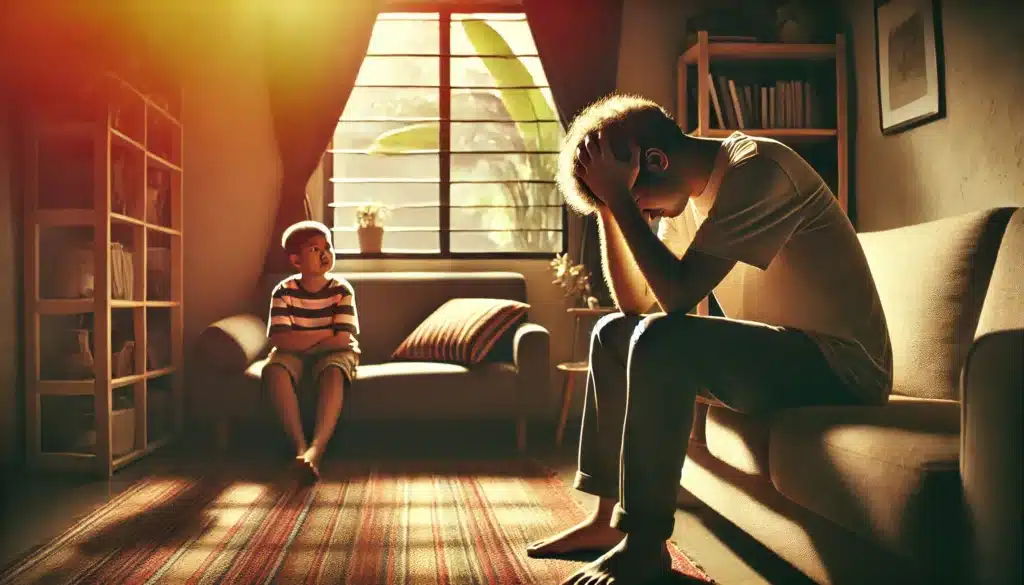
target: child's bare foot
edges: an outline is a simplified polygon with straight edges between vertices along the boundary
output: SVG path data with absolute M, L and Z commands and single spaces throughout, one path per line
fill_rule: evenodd
M 546 558 L 584 552 L 599 552 L 604 553 L 613 547 L 623 539 L 624 534 L 615 528 L 611 527 L 607 518 L 599 517 L 592 517 L 583 522 L 564 531 L 529 545 L 527 549 L 527 556 L 534 558 Z
M 579 570 L 564 581 L 562 585 L 610 585 L 615 584 L 642 585 L 666 577 L 672 573 L 670 556 L 665 542 L 645 541 L 641 543 L 627 537 L 598 559 Z
M 318 468 L 324 452 L 315 443 L 311 445 L 303 452 L 302 457 L 309 461 L 313 466 Z
M 298 455 L 294 461 L 294 468 L 300 482 L 304 484 L 312 484 L 319 480 L 320 475 L 317 465 L 304 455 Z

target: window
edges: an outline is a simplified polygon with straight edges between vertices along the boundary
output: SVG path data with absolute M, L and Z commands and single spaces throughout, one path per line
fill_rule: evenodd
M 565 250 L 565 210 L 554 180 L 558 152 L 564 132 L 524 13 L 382 13 L 375 24 L 368 52 L 330 146 L 331 171 L 328 218 L 333 221 L 336 248 L 341 255 L 359 253 L 354 208 L 375 201 L 391 208 L 385 225 L 384 254 L 435 256 L 547 256 Z

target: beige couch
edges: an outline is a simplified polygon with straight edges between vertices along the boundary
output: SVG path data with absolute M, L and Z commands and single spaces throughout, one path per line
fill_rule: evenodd
M 470 368 L 447 363 L 389 362 L 390 354 L 419 323 L 450 298 L 464 297 L 508 299 L 527 302 L 525 278 L 520 274 L 503 272 L 454 273 L 446 272 L 399 272 L 391 273 L 343 273 L 354 289 L 361 330 L 360 343 L 362 354 L 357 378 L 345 399 L 343 419 L 367 421 L 405 421 L 514 420 L 519 450 L 525 449 L 527 420 L 542 417 L 550 406 L 549 387 L 549 333 L 537 324 L 524 322 L 500 340 L 485 363 Z M 271 289 L 287 274 L 266 277 L 252 303 L 251 313 L 233 316 L 215 322 L 204 331 L 197 342 L 197 356 L 205 386 L 210 389 L 200 409 L 216 420 L 222 444 L 233 423 L 258 420 L 262 424 L 273 424 L 269 405 L 260 398 L 260 376 L 269 347 L 265 329 Z M 303 388 L 304 410 L 309 411 L 315 393 Z
M 1021 402 L 1024 353 L 1024 210 L 996 209 L 914 226 L 861 235 L 889 324 L 894 354 L 894 391 L 887 406 L 807 408 L 754 417 L 711 406 L 703 422 L 703 437 L 692 444 L 681 482 L 688 491 L 818 583 L 1021 583 Z

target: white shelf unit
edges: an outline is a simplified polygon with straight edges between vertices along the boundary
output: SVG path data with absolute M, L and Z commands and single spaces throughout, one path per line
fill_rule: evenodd
M 27 146 L 24 286 L 27 461 L 35 469 L 90 472 L 105 476 L 169 443 L 181 431 L 183 411 L 183 291 L 182 287 L 183 211 L 182 128 L 180 120 L 180 93 L 143 91 L 116 75 L 97 75 L 95 84 L 57 107 L 41 106 L 32 114 Z M 135 345 L 112 346 L 115 335 Z M 93 360 L 83 357 L 86 345 Z

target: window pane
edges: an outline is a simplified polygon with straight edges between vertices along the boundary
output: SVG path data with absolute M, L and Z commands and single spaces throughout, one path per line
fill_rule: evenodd
M 496 231 L 533 229 L 562 230 L 562 207 L 503 207 L 451 208 L 450 213 L 450 224 L 452 230 L 492 230 Z
M 502 89 L 471 89 L 453 90 L 451 98 L 451 120 L 511 120 L 515 121 L 558 120 L 550 88 L 542 89 Z
M 386 253 L 416 252 L 425 253 L 440 253 L 440 235 L 437 231 L 425 232 L 411 232 L 389 231 L 385 230 L 383 236 L 382 251 Z M 354 228 L 347 227 L 334 230 L 334 240 L 336 251 L 343 253 L 359 253 L 358 236 Z
M 389 57 L 365 57 L 356 80 L 356 85 L 363 86 L 400 85 L 421 85 L 434 86 L 439 85 L 439 57 Z
M 436 206 L 436 201 L 435 206 L 429 207 L 399 207 L 391 210 L 385 222 L 385 229 L 412 228 L 430 228 L 434 230 L 439 229 L 440 223 L 440 208 Z
M 392 229 L 411 228 L 418 229 L 429 228 L 433 230 L 438 230 L 440 225 L 440 208 L 437 201 L 433 201 L 431 207 L 392 207 L 384 221 L 385 229 Z M 333 225 L 339 228 L 356 226 L 355 204 L 344 204 L 344 206 L 334 208 Z
M 341 222 L 336 225 L 351 225 L 354 221 L 354 206 L 367 202 L 377 201 L 390 206 L 395 206 L 405 204 L 438 204 L 440 200 L 440 188 L 438 183 L 334 183 L 333 201 L 339 204 L 348 206 L 335 209 L 335 220 Z
M 562 250 L 562 232 L 533 231 L 525 232 L 493 231 L 495 232 L 451 232 L 450 247 L 453 252 L 493 253 L 504 252 L 519 252 L 556 253 Z
M 394 118 L 435 118 L 439 116 L 439 90 L 431 88 L 388 88 L 354 87 L 343 113 L 342 120 L 362 120 L 381 117 Z
M 451 176 L 453 181 L 478 180 L 476 181 L 554 180 L 557 166 L 557 155 L 539 154 L 464 154 L 452 153 L 451 158 Z
M 499 57 L 452 57 L 451 62 L 451 86 L 488 87 L 535 86 L 548 86 L 547 79 L 538 57 L 503 58 Z
M 473 45 L 466 32 L 467 28 L 475 27 L 483 29 L 490 28 L 500 36 L 510 48 L 512 54 L 519 55 L 536 55 L 537 51 L 535 43 L 524 14 L 511 14 L 505 19 L 495 19 L 493 15 L 453 15 L 453 22 L 451 28 L 451 54 L 456 55 L 474 55 L 479 53 Z M 463 20 L 469 16 L 473 20 Z M 480 17 L 487 18 L 481 22 Z
M 451 126 L 451 151 L 559 151 L 564 134 L 560 122 L 453 122 Z
M 452 184 L 450 188 L 450 201 L 452 206 L 457 207 L 493 205 L 491 206 L 530 206 L 563 205 L 563 199 L 555 183 L 490 183 L 464 184 Z
M 439 50 L 439 21 L 435 19 L 431 21 L 413 20 L 408 19 L 398 20 L 377 20 L 370 41 L 368 51 L 369 55 L 386 54 L 414 54 L 437 55 Z
M 399 145 L 420 150 L 437 147 L 436 138 L 428 140 L 431 134 L 436 137 L 438 122 L 425 122 L 389 120 L 358 122 L 349 122 L 342 120 L 336 127 L 333 139 L 332 148 L 348 150 L 352 149 L 365 150 L 371 147 L 377 139 L 386 133 L 398 131 L 414 126 L 418 128 L 435 128 L 435 130 L 426 137 L 421 132 L 415 135 L 416 140 L 403 141 Z
M 392 179 L 439 179 L 439 162 L 438 154 L 416 155 L 391 155 L 345 154 L 334 154 L 333 177 L 356 178 Z

